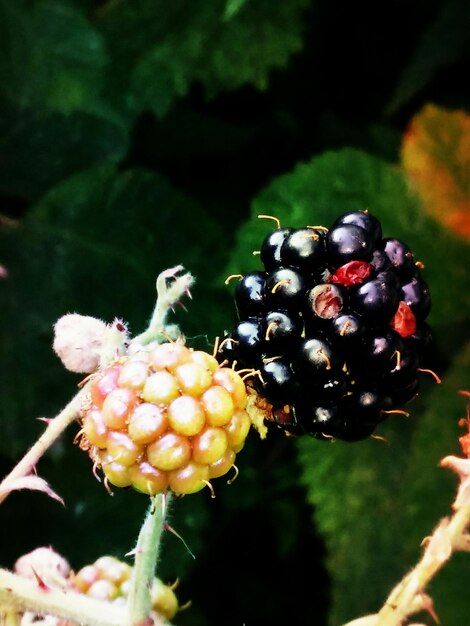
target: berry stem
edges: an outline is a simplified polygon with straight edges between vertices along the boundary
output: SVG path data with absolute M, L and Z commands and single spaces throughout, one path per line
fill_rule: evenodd
M 45 431 L 19 462 L 15 466 L 9 474 L 4 478 L 0 484 L 0 503 L 3 502 L 15 487 L 15 481 L 20 478 L 27 476 L 33 473 L 39 460 L 48 449 L 58 438 L 67 427 L 71 423 L 77 418 L 82 408 L 83 403 L 89 392 L 92 381 L 88 381 L 56 417 L 50 420 Z
M 139 534 L 135 551 L 135 558 L 128 599 L 129 624 L 138 624 L 148 619 L 151 611 L 151 600 L 150 591 L 155 574 L 160 547 L 164 523 L 171 497 L 170 493 L 163 493 L 153 497 Z
M 127 616 L 121 607 L 74 592 L 68 592 L 50 588 L 44 589 L 39 586 L 36 580 L 27 579 L 0 568 L 0 601 L 1 611 L 7 611 L 7 615 L 12 615 L 16 612 L 30 611 L 36 613 L 54 615 L 76 622 L 84 626 L 130 626 Z

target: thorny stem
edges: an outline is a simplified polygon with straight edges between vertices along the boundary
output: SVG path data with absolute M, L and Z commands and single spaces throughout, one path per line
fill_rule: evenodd
M 392 591 L 380 611 L 376 614 L 363 617 L 348 623 L 344 626 L 401 626 L 406 618 L 420 610 L 429 610 L 431 600 L 427 604 L 424 589 L 437 572 L 450 558 L 453 552 L 459 549 L 461 545 L 466 545 L 466 529 L 470 523 L 470 504 L 457 510 L 451 518 L 444 518 L 436 528 L 427 542 L 426 548 L 419 562 L 396 586 Z
M 148 619 L 151 609 L 151 600 L 150 591 L 155 574 L 164 523 L 170 501 L 171 494 L 167 493 L 154 496 L 140 531 L 135 551 L 134 566 L 128 598 L 128 611 L 131 624 L 138 624 Z
M 40 458 L 62 433 L 78 416 L 84 400 L 89 392 L 91 381 L 88 381 L 57 416 L 49 421 L 46 429 L 44 432 L 16 466 L 13 469 L 0 483 L 0 503 L 4 501 L 14 487 L 14 483 L 16 479 L 29 475 L 33 472 Z

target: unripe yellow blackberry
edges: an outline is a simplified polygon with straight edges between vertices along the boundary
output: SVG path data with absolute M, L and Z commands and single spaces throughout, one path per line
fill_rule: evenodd
M 109 483 L 115 486 L 133 486 L 136 490 L 152 495 L 170 489 L 177 494 L 193 493 L 203 488 L 210 479 L 225 475 L 234 464 L 236 454 L 244 445 L 251 423 L 245 410 L 247 399 L 244 381 L 234 370 L 220 366 L 214 357 L 202 351 L 195 351 L 178 342 L 157 345 L 148 350 L 143 349 L 131 355 L 123 357 L 95 376 L 90 395 L 91 403 L 82 420 L 81 447 L 88 450 L 95 463 L 101 467 Z

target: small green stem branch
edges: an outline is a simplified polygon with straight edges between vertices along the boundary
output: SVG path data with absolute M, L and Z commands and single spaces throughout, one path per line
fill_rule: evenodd
M 13 469 L 0 483 L 0 503 L 4 501 L 10 493 L 15 487 L 15 481 L 34 472 L 36 466 L 39 460 L 48 449 L 58 438 L 62 433 L 78 416 L 82 407 L 83 402 L 89 392 L 91 382 L 89 381 L 72 399 L 60 413 L 54 418 L 50 420 L 44 432 L 16 466 Z
M 165 518 L 167 513 L 171 495 L 167 493 L 154 496 L 140 531 L 135 551 L 135 559 L 128 599 L 129 624 L 136 624 L 143 623 L 149 617 L 151 610 L 151 600 L 150 591 L 156 570 Z
M 425 595 L 425 588 L 433 577 L 450 558 L 454 551 L 458 550 L 467 545 L 466 529 L 470 523 L 470 504 L 458 509 L 451 518 L 444 518 L 435 529 L 432 535 L 426 542 L 426 548 L 420 560 L 417 564 L 392 591 L 380 611 L 376 614 L 363 617 L 348 623 L 344 626 L 402 626 L 409 616 L 423 610 L 433 611 L 431 599 Z
M 121 607 L 77 593 L 48 588 L 41 588 L 36 580 L 27 579 L 0 568 L 0 604 L 2 610 L 9 609 L 20 611 L 31 611 L 35 613 L 55 615 L 78 623 L 82 626 L 129 626 L 129 622 L 125 611 Z
M 189 272 L 178 276 L 178 274 L 183 270 L 183 266 L 178 265 L 159 274 L 156 282 L 157 296 L 157 302 L 147 329 L 131 341 L 131 345 L 138 345 L 142 346 L 155 341 L 166 341 L 169 339 L 177 339 L 178 327 L 166 325 L 166 320 L 170 311 L 179 302 L 183 295 L 190 295 L 190 288 L 194 282 L 194 278 Z M 170 285 L 166 284 L 169 279 L 173 281 Z

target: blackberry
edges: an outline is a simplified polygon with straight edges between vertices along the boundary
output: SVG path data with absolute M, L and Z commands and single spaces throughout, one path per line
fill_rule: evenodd
M 208 353 L 191 350 L 182 343 L 174 342 L 143 348 L 134 354 L 120 357 L 117 362 L 95 375 L 91 388 L 89 405 L 83 414 L 80 447 L 88 452 L 96 467 L 101 468 L 108 483 L 120 487 L 132 487 L 151 496 L 169 489 L 180 495 L 193 493 L 202 489 L 210 479 L 224 475 L 233 465 L 236 455 L 242 448 L 251 425 L 250 418 L 245 410 L 247 395 L 244 381 L 233 369 L 220 366 L 216 359 Z M 249 359 L 253 356 L 249 330 L 239 328 L 239 337 Z
M 337 218 L 330 227 L 278 228 L 266 236 L 261 246 L 261 260 L 265 269 L 249 272 L 235 288 L 235 299 L 239 320 L 223 342 L 217 356 L 218 361 L 254 370 L 247 383 L 248 390 L 259 395 L 259 405 L 269 421 L 291 434 L 308 434 L 318 439 L 339 439 L 357 441 L 371 436 L 378 424 L 417 394 L 419 389 L 421 362 L 430 347 L 431 333 L 426 321 L 431 305 L 429 287 L 421 276 L 421 264 L 416 263 L 410 248 L 400 239 L 383 236 L 380 220 L 366 211 L 350 211 Z

